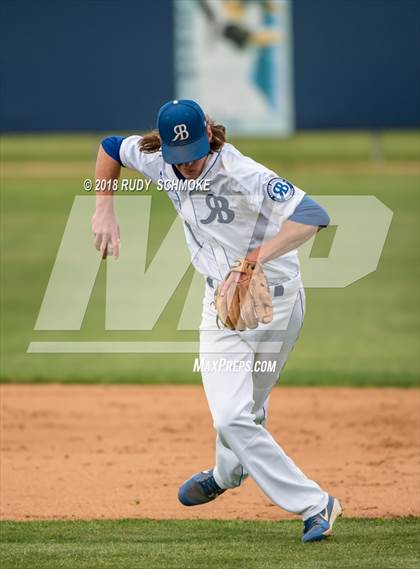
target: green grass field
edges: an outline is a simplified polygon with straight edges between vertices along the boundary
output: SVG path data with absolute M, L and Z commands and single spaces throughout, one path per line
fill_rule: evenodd
M 264 163 L 313 195 L 336 195 L 343 194 L 374 195 L 395 213 L 377 271 L 344 289 L 307 289 L 308 309 L 302 336 L 288 363 L 283 379 L 284 383 L 295 385 L 389 385 L 410 386 L 417 383 L 419 333 L 417 324 L 418 288 L 419 132 L 392 132 L 383 134 L 383 160 L 371 160 L 371 135 L 361 132 L 347 133 L 300 134 L 286 140 L 247 140 L 233 141 L 243 152 Z M 191 269 L 152 332 L 104 331 L 105 266 L 100 271 L 82 328 L 79 332 L 34 331 L 34 326 L 71 206 L 76 195 L 86 195 L 82 188 L 83 178 L 92 177 L 95 154 L 101 136 L 3 136 L 1 148 L 2 172 L 1 194 L 2 198 L 2 381 L 35 382 L 65 381 L 92 382 L 188 383 L 201 381 L 191 370 L 195 354 L 178 355 L 104 354 L 26 354 L 30 341 L 145 340 L 167 339 L 188 341 L 197 340 L 196 332 L 173 332 L 193 273 Z M 172 204 L 163 193 L 154 192 L 148 254 L 150 261 L 175 216 Z
M 416 569 L 419 563 L 419 522 L 415 519 L 383 520 L 363 520 L 354 519 L 337 521 L 335 536 L 323 543 L 300 544 L 301 522 L 193 521 L 147 521 L 133 520 L 78 522 L 1 522 L 1 569 L 90 569 L 96 568 L 129 569 L 291 569 Z

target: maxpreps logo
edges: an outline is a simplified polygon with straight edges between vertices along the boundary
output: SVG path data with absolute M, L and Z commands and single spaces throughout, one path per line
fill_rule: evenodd
M 285 202 L 291 199 L 295 192 L 295 188 L 290 182 L 285 179 L 281 178 L 273 178 L 268 182 L 267 187 L 267 192 L 270 198 L 275 201 L 281 202 Z

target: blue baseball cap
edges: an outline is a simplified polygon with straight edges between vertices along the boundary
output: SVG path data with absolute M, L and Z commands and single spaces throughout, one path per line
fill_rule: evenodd
M 208 154 L 210 150 L 210 145 L 207 133 L 207 121 L 204 113 L 200 106 L 193 100 L 183 99 L 171 101 L 162 106 L 159 111 L 157 122 L 157 126 L 162 143 L 161 148 L 164 161 L 170 164 L 180 164 L 190 162 L 202 158 Z

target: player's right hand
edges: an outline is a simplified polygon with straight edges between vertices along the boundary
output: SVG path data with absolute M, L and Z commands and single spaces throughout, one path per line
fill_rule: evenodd
M 98 208 L 93 216 L 91 224 L 94 237 L 94 243 L 97 250 L 101 252 L 102 259 L 106 259 L 108 255 L 112 255 L 116 259 L 118 258 L 120 249 L 120 232 L 117 220 L 115 214 L 109 211 L 103 211 Z

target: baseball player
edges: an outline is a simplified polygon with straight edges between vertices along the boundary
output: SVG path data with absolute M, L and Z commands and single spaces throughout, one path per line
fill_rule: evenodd
M 266 428 L 269 395 L 298 337 L 304 319 L 305 301 L 296 249 L 329 223 L 328 214 L 300 189 L 271 170 L 243 155 L 233 146 L 225 141 L 225 129 L 208 118 L 198 104 L 191 100 L 173 100 L 162 106 L 157 118 L 157 130 L 143 136 L 107 137 L 101 143 L 96 162 L 96 179 L 114 180 L 119 178 L 121 167 L 133 168 L 168 189 L 167 194 L 183 221 L 186 239 L 194 266 L 205 278 L 205 287 L 200 335 L 200 364 L 203 384 L 217 434 L 215 466 L 196 474 L 180 486 L 178 497 L 183 506 L 195 506 L 212 501 L 227 490 L 241 485 L 249 474 L 273 503 L 290 512 L 300 515 L 304 522 L 302 542 L 320 541 L 331 534 L 334 522 L 342 511 L 340 502 L 307 477 L 285 453 Z M 96 247 L 104 257 L 119 254 L 119 231 L 111 193 L 98 192 L 92 224 Z M 182 184 L 187 180 L 196 182 L 196 186 Z

